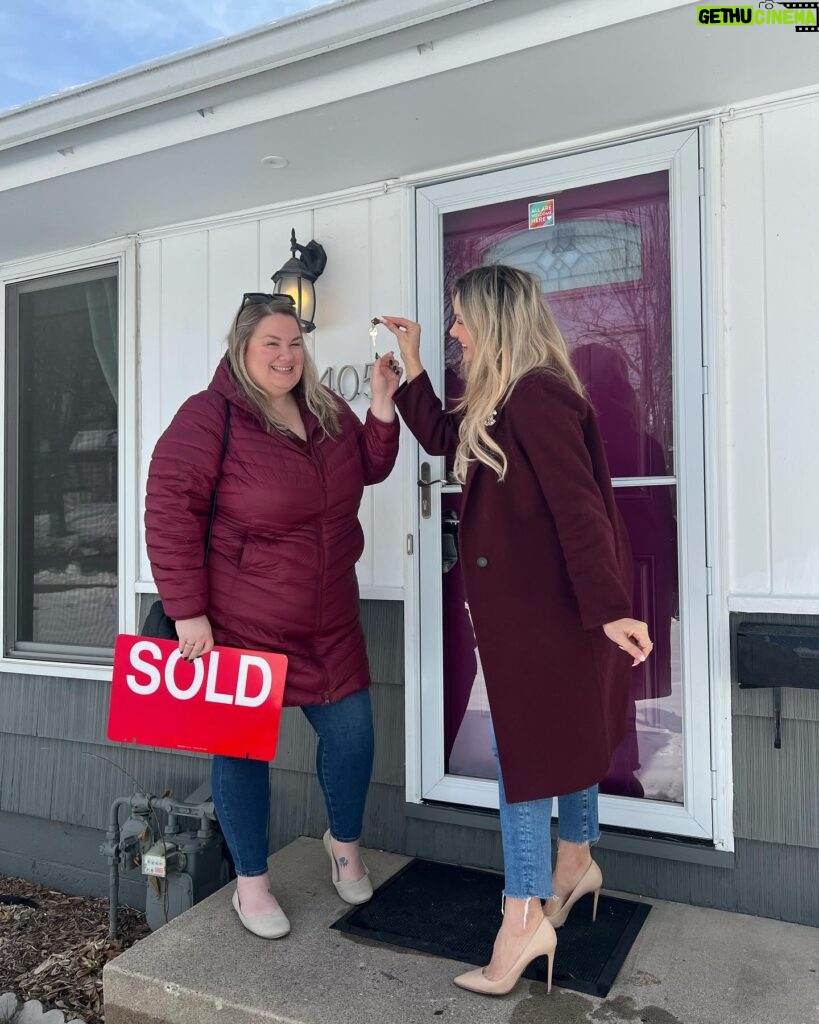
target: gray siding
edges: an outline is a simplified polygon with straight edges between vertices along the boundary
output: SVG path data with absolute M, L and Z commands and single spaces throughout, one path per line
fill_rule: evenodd
M 106 743 L 107 683 L 0 674 L 0 873 L 18 874 L 76 891 L 104 894 L 107 890 L 106 864 L 97 851 L 112 799 L 132 791 L 128 774 L 156 793 L 169 788 L 182 797 L 208 778 L 207 757 L 124 747 Z M 819 693 L 783 690 L 782 750 L 773 749 L 773 718 L 770 691 L 741 691 L 734 685 L 733 707 L 736 855 L 703 863 L 705 848 L 665 842 L 662 854 L 651 855 L 650 841 L 643 839 L 637 852 L 618 849 L 614 838 L 604 838 L 597 853 L 610 888 L 641 895 L 819 925 L 819 802 L 815 791 L 819 772 Z M 449 809 L 437 820 L 435 807 L 423 818 L 404 804 L 404 676 L 403 609 L 399 602 L 362 602 L 362 612 L 372 668 L 376 745 L 374 776 L 368 802 L 363 839 L 366 845 L 433 859 L 501 870 L 502 854 L 496 814 Z M 326 814 L 313 766 L 316 744 L 314 734 L 298 709 L 285 710 L 278 755 L 271 772 L 270 849 L 277 849 L 301 834 L 319 837 L 326 827 Z M 124 897 L 138 903 L 142 887 L 125 884 Z

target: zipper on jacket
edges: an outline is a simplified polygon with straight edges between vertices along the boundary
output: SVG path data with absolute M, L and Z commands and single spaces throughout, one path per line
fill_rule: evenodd
M 318 601 L 318 610 L 315 631 L 319 635 L 323 621 L 323 597 L 325 590 L 325 578 L 326 568 L 324 534 L 324 521 L 328 505 L 327 488 L 323 462 L 320 455 L 315 449 L 311 435 L 309 451 L 319 477 L 323 498 L 323 505 L 321 521 L 321 530 L 322 534 L 319 545 L 320 561 Z M 322 660 L 321 668 L 325 681 L 325 685 L 329 686 L 329 678 L 326 667 Z M 324 690 L 323 695 L 325 705 L 330 703 L 330 690 Z

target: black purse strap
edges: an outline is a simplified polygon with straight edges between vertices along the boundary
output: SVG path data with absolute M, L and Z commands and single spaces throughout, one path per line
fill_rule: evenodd
M 222 448 L 220 457 L 219 472 L 216 479 L 210 505 L 209 516 L 205 541 L 204 564 L 207 564 L 213 526 L 215 518 L 218 486 L 221 478 L 224 461 L 228 446 L 230 433 L 231 403 L 226 398 L 225 403 L 225 415 Z

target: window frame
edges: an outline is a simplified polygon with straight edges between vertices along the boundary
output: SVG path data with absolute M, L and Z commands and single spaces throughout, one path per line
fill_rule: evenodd
M 9 616 L 8 601 L 16 601 L 16 582 L 10 575 L 16 567 L 16 552 L 7 551 L 8 501 L 16 482 L 10 476 L 9 444 L 13 439 L 12 432 L 7 429 L 7 376 L 14 368 L 9 347 L 15 340 L 17 327 L 8 323 L 9 289 L 33 280 L 78 272 L 91 272 L 103 266 L 115 266 L 118 280 L 118 398 L 117 420 L 118 442 L 117 499 L 118 559 L 117 632 L 134 632 L 137 615 L 135 589 L 137 561 L 138 503 L 136 499 L 139 420 L 137 400 L 136 311 L 136 244 L 133 238 L 121 238 L 61 253 L 50 254 L 0 265 L 0 292 L 3 314 L 0 320 L 0 343 L 4 357 L 0 361 L 0 386 L 3 396 L 3 415 L 0 419 L 0 440 L 4 454 L 3 472 L 0 476 L 0 516 L 4 542 L 0 547 L 0 574 L 5 583 L 0 594 L 0 620 L 3 624 L 3 645 L 0 651 L 0 672 L 110 680 L 112 667 L 110 659 L 102 661 L 97 653 L 84 655 L 84 648 L 66 649 L 64 655 L 38 656 L 36 649 L 28 653 L 7 653 Z

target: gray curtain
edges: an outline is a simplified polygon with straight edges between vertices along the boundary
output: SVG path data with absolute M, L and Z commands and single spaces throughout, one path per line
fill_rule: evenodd
M 118 304 L 117 281 L 115 277 L 108 277 L 85 284 L 85 293 L 94 349 L 110 392 L 116 403 L 118 393 Z

